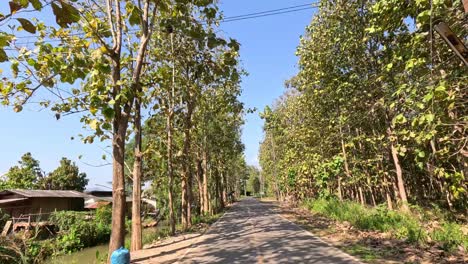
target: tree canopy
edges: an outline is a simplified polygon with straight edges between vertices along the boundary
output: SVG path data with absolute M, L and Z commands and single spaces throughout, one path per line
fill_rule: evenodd
M 375 204 L 386 202 L 389 208 L 395 208 L 395 203 L 404 210 L 408 210 L 408 203 L 426 205 L 433 202 L 453 209 L 466 207 L 467 113 L 466 103 L 467 81 L 467 69 L 443 40 L 433 29 L 434 21 L 445 21 L 455 33 L 462 36 L 467 28 L 463 22 L 463 9 L 460 2 L 427 1 L 407 2 L 382 0 L 378 1 L 320 1 L 320 8 L 301 39 L 297 52 L 299 59 L 299 73 L 287 82 L 288 89 L 282 98 L 263 112 L 265 137 L 261 146 L 260 162 L 269 187 L 283 196 L 291 196 L 297 199 L 320 196 L 354 200 L 367 204 Z

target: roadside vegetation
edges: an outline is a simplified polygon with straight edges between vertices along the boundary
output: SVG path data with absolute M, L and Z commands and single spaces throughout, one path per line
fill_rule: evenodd
M 13 236 L 0 237 L 0 264 L 14 263 L 29 264 L 42 263 L 48 259 L 78 251 L 85 248 L 107 243 L 109 242 L 112 227 L 111 222 L 112 211 L 108 205 L 97 209 L 95 212 L 79 212 L 65 211 L 53 213 L 50 220 L 56 224 L 52 230 L 46 229 L 35 229 L 18 233 Z M 222 212 L 214 215 L 198 216 L 194 218 L 192 227 L 188 230 L 184 231 L 182 225 L 176 226 L 176 233 L 189 232 L 203 232 L 206 228 L 217 220 L 222 214 Z M 157 241 L 165 238 L 171 235 L 169 226 L 165 223 L 149 230 L 144 230 L 142 240 L 142 245 L 149 245 Z M 107 259 L 107 252 L 98 252 L 96 258 L 104 263 Z M 125 246 L 129 247 L 131 242 L 130 236 L 126 236 Z M 131 227 L 131 220 L 128 219 L 126 225 Z
M 397 211 L 389 210 L 384 205 L 376 207 L 365 207 L 358 203 L 350 201 L 341 202 L 336 199 L 320 199 L 316 200 L 307 200 L 303 202 L 303 206 L 313 212 L 341 222 L 346 222 L 358 229 L 378 231 L 389 234 L 390 238 L 401 239 L 416 244 L 423 245 L 428 243 L 437 244 L 444 250 L 451 251 L 461 249 L 468 250 L 468 237 L 462 231 L 463 226 L 453 221 L 448 220 L 442 211 L 438 210 L 434 210 L 428 211 L 416 206 L 412 207 L 411 213 L 402 213 Z
M 218 25 L 223 18 L 216 0 L 203 1 L 168 0 L 158 1 L 147 0 L 137 1 L 74 1 L 12 0 L 9 4 L 9 13 L 0 15 L 0 67 L 0 103 L 19 113 L 29 103 L 51 110 L 57 120 L 77 114 L 86 131 L 75 138 L 89 144 L 99 140 L 110 147 L 103 157 L 104 163 L 112 166 L 113 197 L 109 253 L 125 245 L 125 234 L 131 233 L 130 251 L 142 249 L 143 236 L 141 212 L 142 186 L 150 186 L 143 194 L 155 200 L 163 218 L 168 221 L 170 234 L 175 234 L 179 225 L 184 231 L 191 229 L 195 221 L 221 212 L 228 202 L 228 193 L 239 195 L 241 188 L 241 179 L 246 178 L 246 165 L 243 155 L 243 145 L 240 138 L 244 115 L 249 112 L 239 100 L 241 77 L 246 74 L 240 64 L 240 45 L 235 39 L 222 37 Z M 58 235 L 59 250 L 66 251 L 95 243 L 108 234 L 108 227 L 82 222 L 77 214 L 75 227 L 64 219 L 62 227 L 67 233 Z M 1 188 L 36 188 L 42 173 L 33 162 L 29 167 L 21 163 L 8 173 Z M 55 184 L 55 178 L 62 170 L 50 174 L 43 188 L 67 189 L 68 185 Z M 131 225 L 125 219 L 127 197 L 133 197 Z M 29 12 L 36 18 L 54 15 L 56 24 L 29 18 Z M 81 229 L 89 229 L 92 238 L 80 233 Z M 24 177 L 19 186 L 14 179 L 19 175 Z M 70 162 L 63 161 L 65 167 L 74 167 Z M 21 38 L 28 41 L 15 41 Z
M 260 163 L 268 194 L 289 202 L 292 206 L 302 204 L 317 215 L 336 221 L 336 225 L 350 225 L 353 229 L 375 231 L 414 245 L 436 244 L 445 252 L 467 252 L 467 154 L 468 131 L 467 116 L 468 68 L 434 29 L 442 21 L 462 40 L 467 33 L 466 15 L 461 1 L 424 1 L 408 2 L 381 0 L 376 1 L 320 1 L 318 10 L 300 41 L 297 53 L 299 60 L 299 73 L 286 82 L 287 89 L 283 96 L 263 111 L 265 137 L 260 148 Z M 368 252 L 372 244 L 354 250 Z M 376 239 L 384 240 L 379 234 Z

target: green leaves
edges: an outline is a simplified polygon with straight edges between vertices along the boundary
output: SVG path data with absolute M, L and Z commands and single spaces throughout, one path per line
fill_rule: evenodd
M 466 128 L 466 69 L 452 62 L 450 51 L 443 48 L 445 43 L 440 39 L 434 38 L 431 43 L 429 21 L 443 18 L 448 23 L 457 25 L 464 14 L 460 4 L 450 4 L 445 1 L 434 1 L 431 15 L 429 1 L 404 2 L 395 0 L 381 0 L 372 2 L 348 2 L 338 5 L 326 4 L 320 9 L 306 30 L 307 34 L 301 38 L 297 54 L 299 58 L 299 73 L 286 83 L 287 92 L 274 103 L 271 112 L 263 114 L 265 135 L 265 141 L 261 144 L 260 159 L 263 171 L 272 179 L 277 175 L 281 189 L 285 190 L 287 195 L 298 197 L 304 192 L 313 195 L 338 195 L 338 189 L 342 188 L 344 198 L 358 200 L 357 195 L 348 195 L 357 188 L 381 190 L 396 183 L 395 177 L 397 170 L 401 170 L 404 188 L 412 189 L 414 203 L 430 201 L 437 203 L 447 198 L 460 208 L 466 207 L 460 198 L 454 199 L 459 185 L 457 175 L 463 172 L 461 161 L 465 154 L 459 153 L 467 141 Z M 332 173 L 330 161 L 341 153 L 350 171 L 341 174 L 341 179 Z M 281 188 L 288 186 L 287 177 L 290 171 L 296 172 L 295 189 Z M 443 186 L 443 190 L 434 191 L 426 181 Z M 418 199 L 414 193 L 430 193 L 423 201 Z M 459 27 L 456 34 L 465 34 Z M 273 151 L 270 139 L 276 143 Z M 301 186 L 301 180 L 308 183 Z M 273 153 L 277 158 L 272 162 Z
M 129 18 L 129 22 L 131 26 L 137 25 L 141 23 L 141 14 L 142 14 L 141 10 L 134 6 L 131 12 L 131 14 Z
M 35 34 L 36 32 L 36 28 L 29 20 L 22 18 L 17 18 L 17 19 L 20 23 L 24 30 L 25 30 L 30 33 Z
M 7 54 L 4 49 L 0 48 L 0 62 L 3 62 L 8 61 L 8 57 Z
M 39 1 L 41 0 L 29 0 L 32 5 L 34 9 L 39 10 L 41 10 L 43 6 L 41 2 Z
M 56 18 L 56 23 L 62 27 L 66 28 L 73 23 L 78 22 L 80 19 L 80 15 L 79 11 L 72 5 L 62 0 L 58 2 L 60 3 L 60 5 L 55 2 L 52 2 L 51 6 L 54 14 Z

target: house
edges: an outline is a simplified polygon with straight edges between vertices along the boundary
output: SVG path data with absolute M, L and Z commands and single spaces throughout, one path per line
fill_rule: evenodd
M 94 210 L 100 207 L 112 204 L 113 200 L 112 193 L 112 191 L 94 190 L 84 192 L 89 196 L 85 199 L 85 209 L 92 210 Z M 130 197 L 126 197 L 126 214 L 127 216 L 131 216 L 132 204 L 132 198 Z
M 51 190 L 5 190 L 0 192 L 0 209 L 4 212 L 8 213 L 11 217 L 18 217 L 22 215 L 35 214 L 47 214 L 56 211 L 61 211 L 65 210 L 74 211 L 80 211 L 84 210 L 84 200 L 90 196 L 77 191 Z

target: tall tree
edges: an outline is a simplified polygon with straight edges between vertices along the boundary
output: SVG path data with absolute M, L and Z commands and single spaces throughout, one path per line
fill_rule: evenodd
M 18 163 L 19 165 L 10 168 L 8 172 L 6 173 L 5 178 L 2 184 L 2 188 L 7 189 L 37 189 L 38 184 L 44 176 L 44 174 L 39 165 L 39 161 L 33 158 L 29 152 L 23 155 Z
M 75 163 L 70 160 L 66 158 L 62 158 L 60 162 L 60 166 L 39 181 L 38 186 L 40 189 L 49 190 L 69 190 L 84 191 L 89 180 L 87 178 L 85 173 L 80 173 L 78 167 Z

